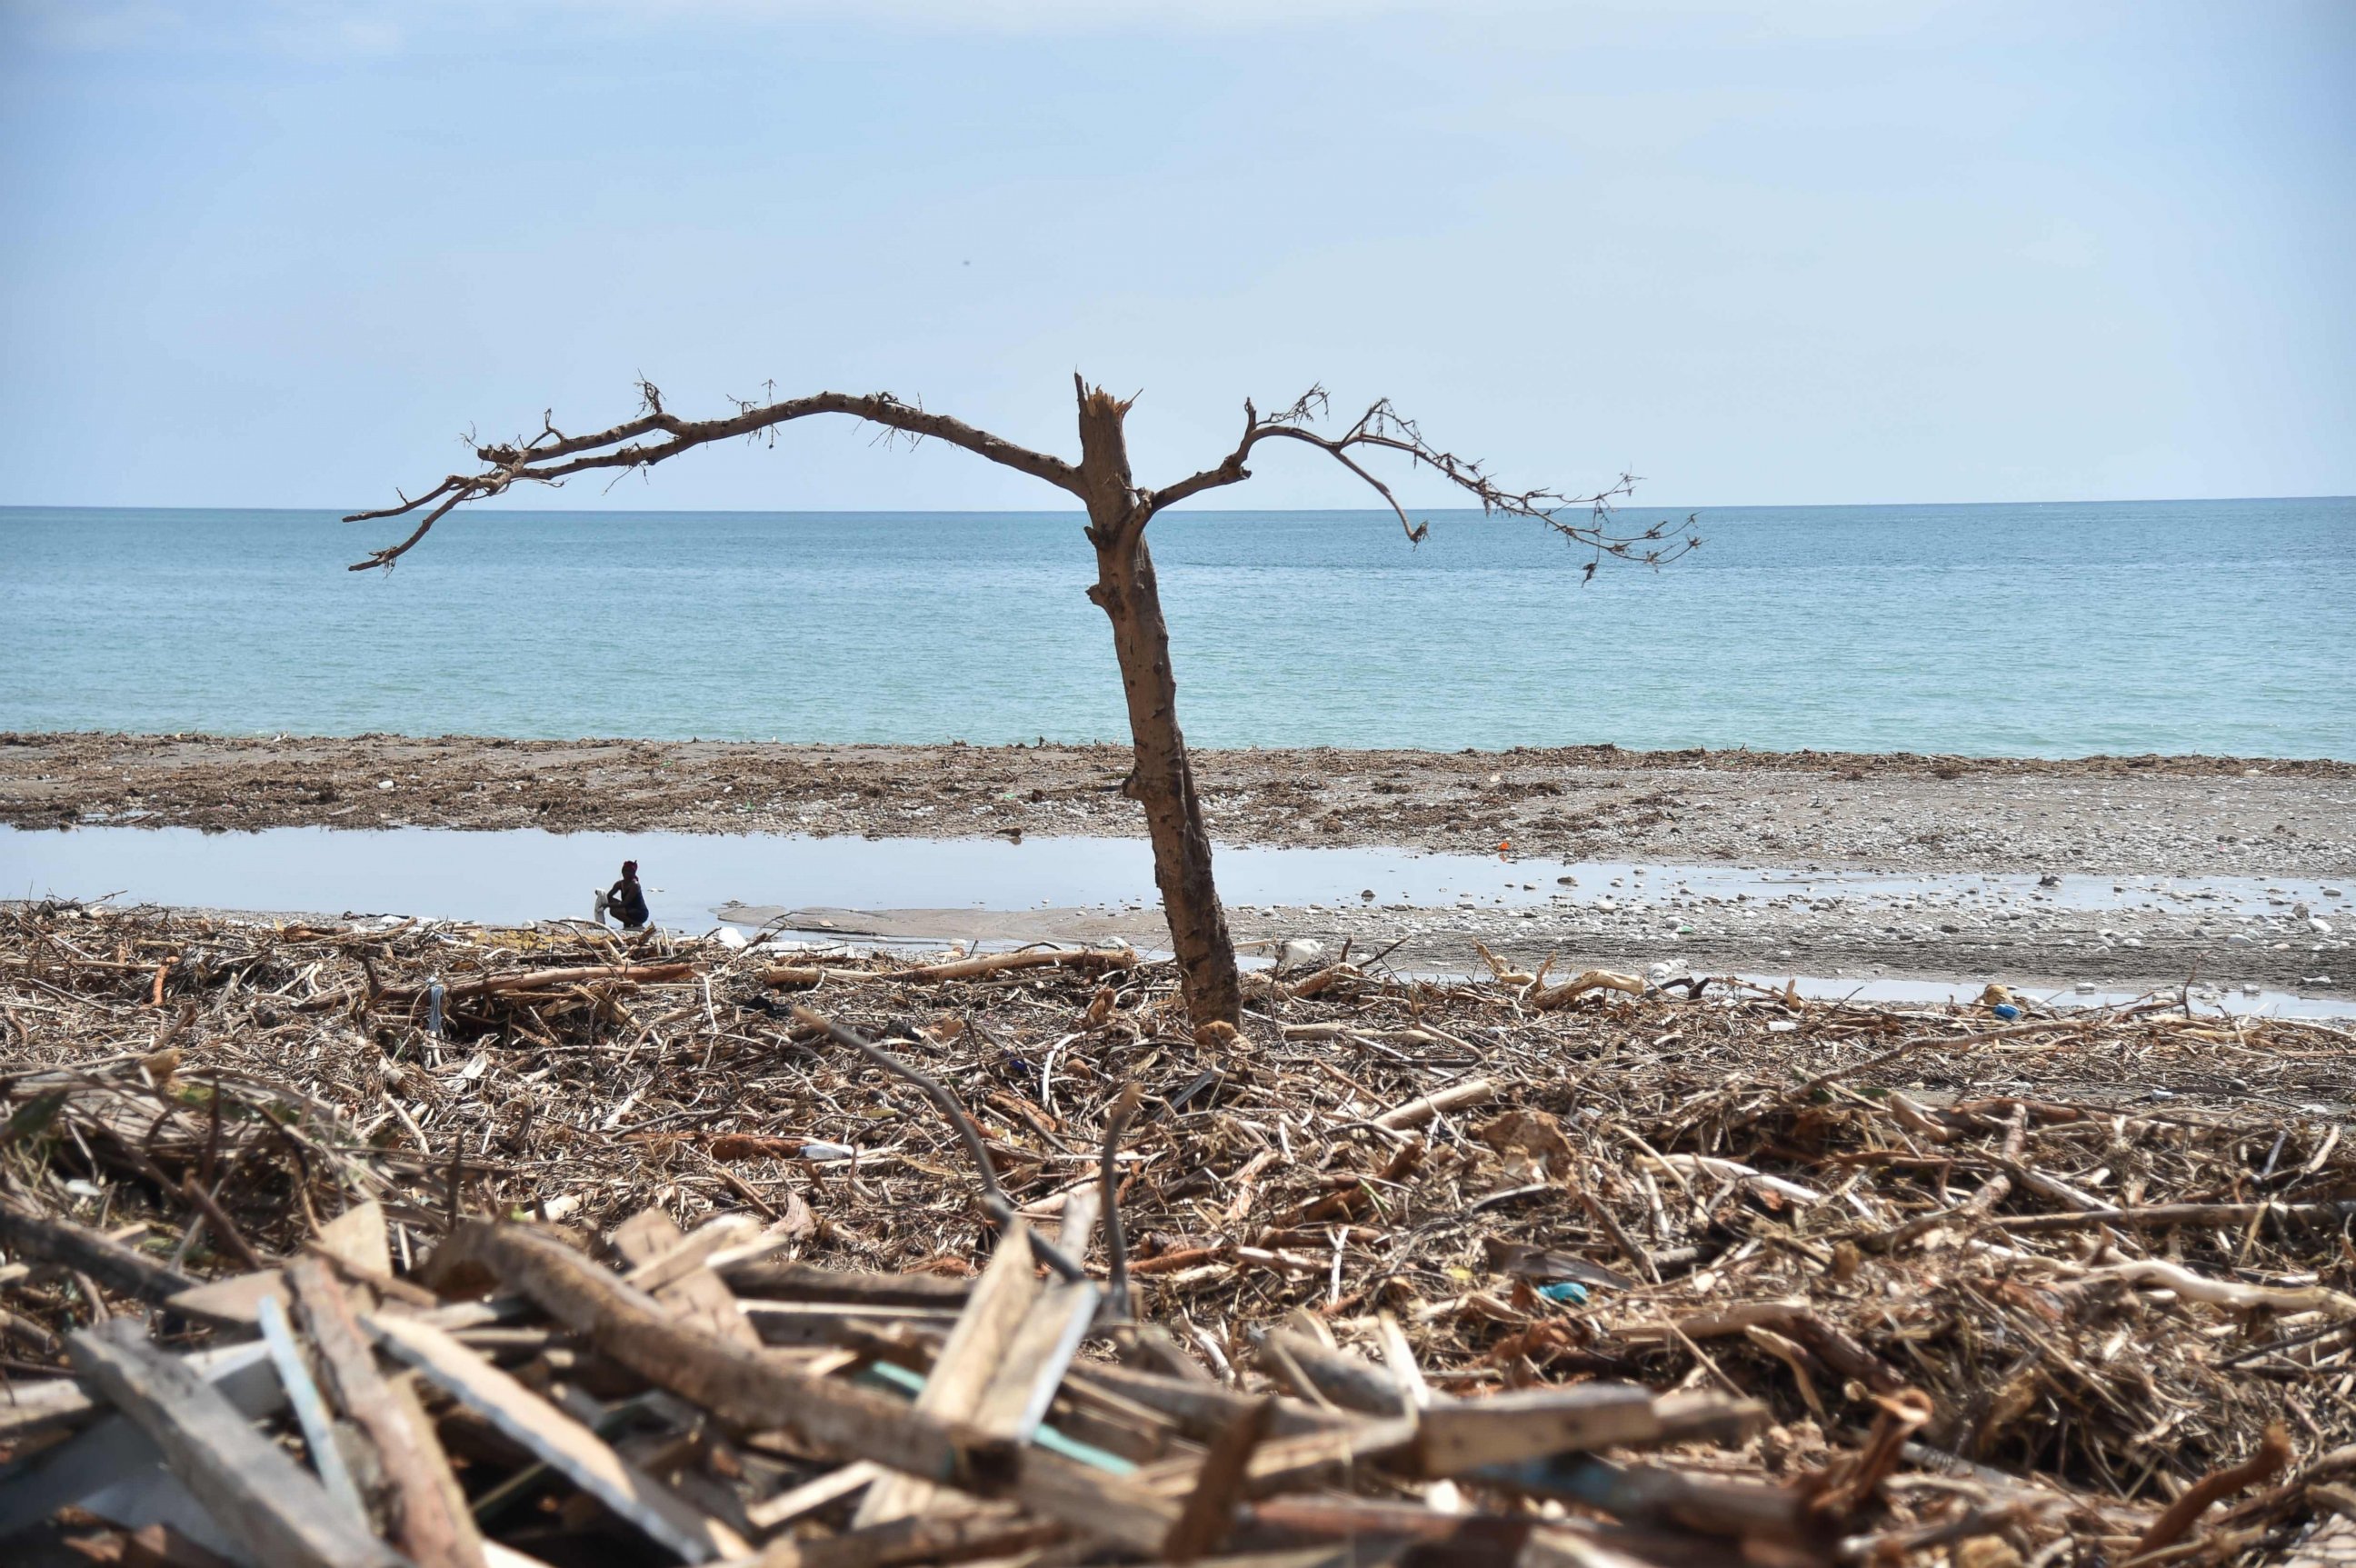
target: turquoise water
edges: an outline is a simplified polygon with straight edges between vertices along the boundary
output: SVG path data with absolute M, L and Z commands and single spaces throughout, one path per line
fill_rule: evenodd
M 2356 758 L 2356 499 L 1708 510 L 1703 552 L 1661 573 L 1609 567 L 1582 587 L 1578 557 L 1533 527 L 1441 512 L 1420 549 L 1378 513 L 1170 512 L 1152 524 L 1189 738 L 1201 745 L 1479 747 L 1577 743 L 2066 755 L 2161 751 Z M 401 530 L 306 512 L 0 509 L 0 728 L 888 740 L 1111 739 L 1126 735 L 1106 623 L 1083 596 L 1093 565 L 1075 515 L 482 512 L 453 518 L 389 575 L 341 569 Z

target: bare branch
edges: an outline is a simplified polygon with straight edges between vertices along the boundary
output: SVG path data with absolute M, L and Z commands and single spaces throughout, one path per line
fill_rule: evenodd
M 544 413 L 542 431 L 531 439 L 477 446 L 476 456 L 486 467 L 474 475 L 451 475 L 430 491 L 394 507 L 351 514 L 346 521 L 369 521 L 402 515 L 439 499 L 409 537 L 352 565 L 355 571 L 388 565 L 418 543 L 439 520 L 461 504 L 497 496 L 519 482 L 554 484 L 570 474 L 599 468 L 640 469 L 718 440 L 768 432 L 792 420 L 826 413 L 851 415 L 913 437 L 932 436 L 1076 494 L 1083 494 L 1077 468 L 1060 458 L 1030 450 L 948 416 L 933 413 L 887 393 L 854 394 L 826 392 L 757 406 L 740 403 L 735 415 L 707 421 L 687 421 L 665 412 L 659 390 L 641 376 L 637 387 L 644 410 L 637 417 L 603 431 L 573 438 L 563 435 Z
M 1596 553 L 1585 574 L 1591 578 L 1597 563 L 1608 556 L 1658 566 L 1700 546 L 1700 539 L 1689 533 L 1668 542 L 1670 525 L 1664 521 L 1638 532 L 1615 530 L 1613 502 L 1632 494 L 1636 477 L 1622 473 L 1614 484 L 1593 494 L 1577 495 L 1546 489 L 1511 490 L 1497 483 L 1481 463 L 1435 446 L 1386 399 L 1374 403 L 1338 435 L 1325 435 L 1313 427 L 1329 412 L 1329 398 L 1323 386 L 1313 386 L 1283 413 L 1259 417 L 1248 401 L 1246 431 L 1236 447 L 1220 463 L 1149 495 L 1153 510 L 1248 478 L 1248 459 L 1258 444 L 1273 438 L 1299 442 L 1323 451 L 1370 486 L 1394 511 L 1411 542 L 1427 538 L 1430 523 L 1413 521 L 1389 486 L 1356 458 L 1361 452 L 1388 452 L 1405 456 L 1412 466 L 1430 468 L 1476 500 L 1483 513 L 1535 520 Z
M 795 1006 L 791 1015 L 798 1023 L 851 1048 L 872 1063 L 916 1085 L 932 1100 L 956 1129 L 980 1170 L 983 1187 L 981 1207 L 1001 1231 L 1016 1220 L 1015 1208 L 1000 1184 L 981 1135 L 953 1093 L 937 1079 L 900 1058 L 884 1051 L 853 1032 L 805 1007 Z M 1035 1231 L 1031 1233 L 1030 1243 L 1035 1256 L 1067 1280 L 1086 1279 L 1084 1266 Z
M 1120 1138 L 1140 1103 L 1141 1094 L 1135 1081 L 1130 1082 L 1108 1112 L 1099 1161 L 1100 1208 L 1106 1229 L 1109 1271 L 1106 1305 L 1114 1316 L 1124 1317 L 1130 1316 L 1129 1273 L 1125 1227 L 1119 1210 L 1117 1159 Z

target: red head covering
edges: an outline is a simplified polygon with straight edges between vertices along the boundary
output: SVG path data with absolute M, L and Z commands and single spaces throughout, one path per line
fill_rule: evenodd
M 638 866 L 635 860 L 623 862 L 622 870 L 622 876 L 626 879 L 632 879 L 637 876 Z

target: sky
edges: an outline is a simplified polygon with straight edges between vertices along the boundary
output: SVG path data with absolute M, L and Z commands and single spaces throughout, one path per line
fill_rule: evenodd
M 2346 494 L 2356 490 L 2356 13 L 2347 0 L 1765 4 L 1734 0 L 0 0 L 0 504 L 357 508 L 466 464 L 462 435 L 599 427 L 631 414 L 640 375 L 687 415 L 768 393 L 885 390 L 1045 449 L 1073 453 L 1072 374 L 1141 396 L 1129 421 L 1139 480 L 1163 484 L 1226 452 L 1249 395 L 1267 408 L 1322 382 L 1343 406 L 1390 396 L 1436 439 L 1518 483 L 1591 489 L 1633 471 L 1640 499 L 1687 506 Z M 704 451 L 605 490 L 593 481 L 517 502 L 642 509 L 1002 509 L 1061 504 L 1040 483 L 938 446 L 891 450 L 841 420 L 791 426 L 770 446 Z M 1223 507 L 1369 505 L 1356 480 L 1308 450 L 1269 455 Z M 1446 504 L 1430 478 L 1398 475 L 1413 501 Z

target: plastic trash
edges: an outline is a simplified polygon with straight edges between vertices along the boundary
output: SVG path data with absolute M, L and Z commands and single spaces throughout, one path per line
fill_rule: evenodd
M 841 1161 L 854 1158 L 857 1152 L 852 1146 L 824 1141 L 811 1141 L 804 1144 L 799 1152 L 801 1159 L 815 1161 Z
M 1576 1281 L 1560 1281 L 1538 1286 L 1537 1294 L 1546 1299 L 1558 1304 L 1580 1305 L 1588 1301 L 1590 1293 L 1587 1286 Z
M 430 981 L 426 993 L 426 1026 L 430 1035 L 438 1038 L 444 1035 L 444 985 L 438 976 Z
M 2018 1005 L 2008 1003 L 1997 1004 L 1992 1010 L 1994 1016 L 2001 1020 L 2011 1021 L 2018 1020 L 2021 1015 L 2021 1010 Z

